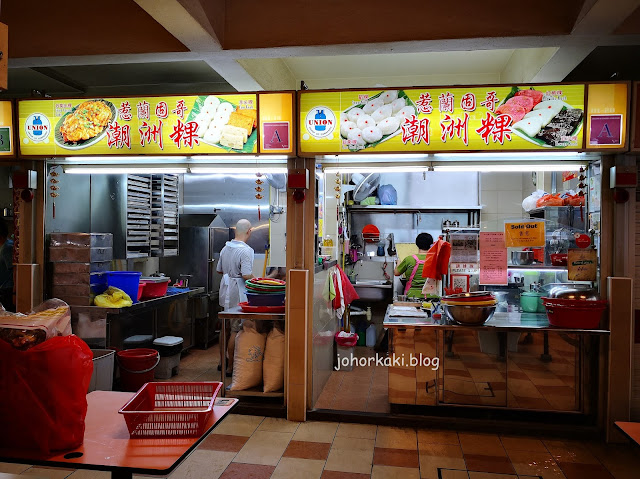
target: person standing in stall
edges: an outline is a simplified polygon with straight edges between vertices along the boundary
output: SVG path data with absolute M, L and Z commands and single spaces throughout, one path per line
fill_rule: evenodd
M 15 307 L 13 301 L 13 289 L 14 285 L 13 276 L 13 241 L 9 239 L 9 232 L 8 227 L 5 221 L 0 218 L 0 302 L 6 311 L 15 312 Z
M 238 303 L 247 301 L 245 281 L 254 277 L 252 273 L 254 257 L 254 250 L 246 243 L 251 235 L 251 223 L 246 219 L 241 219 L 236 223 L 234 240 L 227 242 L 220 254 L 220 259 L 217 266 L 217 271 L 223 275 L 220 286 L 219 303 L 225 311 L 238 306 Z M 230 374 L 233 368 L 233 363 L 236 335 L 241 329 L 241 320 L 233 320 L 227 334 L 227 355 L 229 360 L 227 373 Z
M 404 274 L 406 280 L 406 285 L 404 291 L 404 295 L 411 297 L 415 297 L 420 298 L 424 297 L 422 290 L 426 280 L 422 275 L 423 266 L 425 262 L 427 253 L 433 243 L 433 237 L 428 233 L 420 233 L 416 238 L 415 242 L 419 250 L 417 254 L 412 255 L 405 257 L 395 269 L 394 276 L 400 276 Z

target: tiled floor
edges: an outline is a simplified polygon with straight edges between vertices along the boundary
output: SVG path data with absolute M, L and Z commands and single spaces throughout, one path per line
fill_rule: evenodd
M 169 478 L 171 479 L 297 478 L 312 479 L 393 479 L 397 478 L 458 479 L 635 479 L 640 477 L 640 457 L 638 450 L 626 445 L 607 445 L 596 442 L 546 439 L 423 429 L 400 428 L 346 423 L 316 422 L 297 423 L 284 420 L 254 416 L 229 415 Z M 109 473 L 46 468 L 0 463 L 0 472 L 55 479 L 108 479 Z
M 382 413 L 389 413 L 388 388 L 388 367 L 371 365 L 363 367 L 353 367 L 353 371 L 333 371 L 317 401 L 315 405 L 315 409 L 326 409 Z M 362 347 L 356 347 L 354 355 L 359 358 L 367 358 L 375 354 L 372 348 Z
M 179 373 L 167 381 L 220 381 L 221 373 L 216 369 L 220 363 L 219 345 L 217 343 L 206 350 L 192 349 L 182 357 L 180 362 Z

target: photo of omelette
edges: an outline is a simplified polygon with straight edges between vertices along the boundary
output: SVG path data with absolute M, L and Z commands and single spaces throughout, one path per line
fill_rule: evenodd
M 57 126 L 57 135 L 62 146 L 68 147 L 81 146 L 77 143 L 93 139 L 105 132 L 110 122 L 115 119 L 116 112 L 115 107 L 111 103 L 104 100 L 88 100 L 81 103 L 63 117 Z

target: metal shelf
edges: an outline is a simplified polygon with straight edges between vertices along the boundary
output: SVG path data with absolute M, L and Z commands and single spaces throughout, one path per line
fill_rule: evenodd
M 569 270 L 567 266 L 540 265 L 533 264 L 531 265 L 508 265 L 507 268 L 517 270 L 541 270 L 539 271 L 549 270 L 564 271 Z
M 179 217 L 178 213 L 179 205 L 179 184 L 177 175 L 163 174 L 156 174 L 152 176 L 151 227 L 154 248 L 150 251 L 152 256 L 165 257 L 178 255 L 178 251 L 179 235 L 178 231 Z
M 357 212 L 434 212 L 453 212 L 476 211 L 481 211 L 483 206 L 444 206 L 422 207 L 401 206 L 393 205 L 352 205 L 347 207 L 347 209 L 354 213 Z

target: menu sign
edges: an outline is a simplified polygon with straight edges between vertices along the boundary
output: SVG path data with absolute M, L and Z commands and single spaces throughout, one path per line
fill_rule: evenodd
M 545 245 L 545 225 L 544 221 L 521 221 L 519 222 L 505 222 L 505 229 L 506 247 L 540 247 Z
M 597 277 L 597 253 L 595 249 L 589 248 L 584 249 L 568 249 L 568 281 L 596 281 Z
M 494 86 L 450 88 L 416 88 L 379 90 L 299 92 L 300 153 L 318 153 L 447 151 L 538 150 L 567 150 L 583 148 L 583 131 L 585 86 L 556 84 L 552 85 Z
M 505 234 L 500 232 L 481 232 L 479 237 L 480 251 L 480 274 L 479 283 L 482 285 L 506 285 L 508 281 L 507 268 L 507 250 L 505 246 Z
M 229 95 L 204 95 L 161 97 L 72 99 L 68 100 L 25 100 L 19 102 L 20 154 L 38 156 L 165 154 L 254 154 L 260 152 L 292 153 L 291 125 L 293 117 L 293 97 L 291 93 L 272 93 L 266 94 L 245 93 Z M 264 98 L 264 108 L 259 104 Z

